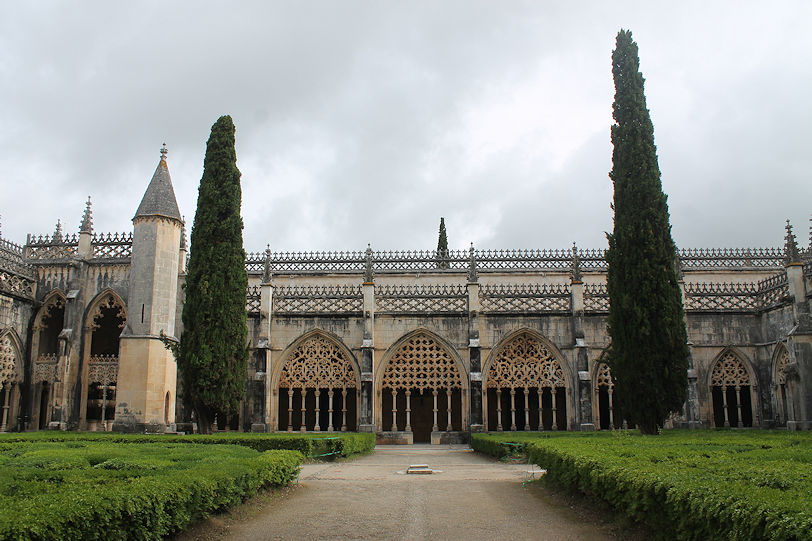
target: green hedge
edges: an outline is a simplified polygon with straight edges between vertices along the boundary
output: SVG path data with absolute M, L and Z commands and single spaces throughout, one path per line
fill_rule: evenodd
M 264 486 L 286 485 L 296 479 L 303 456 L 300 452 L 279 450 L 263 452 L 232 445 L 139 444 L 135 445 L 112 442 L 82 441 L 78 440 L 57 442 L 0 441 L 0 539 L 34 540 L 59 539 L 158 539 L 184 528 L 213 511 L 242 501 Z
M 256 433 L 222 432 L 211 435 L 189 435 L 155 434 L 151 435 L 102 432 L 85 432 L 39 431 L 40 432 L 0 434 L 0 444 L 6 442 L 55 441 L 96 441 L 126 443 L 176 443 L 227 444 L 244 446 L 259 451 L 277 450 L 281 449 L 298 451 L 307 457 L 321 460 L 337 457 L 345 457 L 372 452 L 375 444 L 375 435 L 371 433 L 307 433 L 303 434 L 291 433 Z
M 647 523 L 665 539 L 812 540 L 812 434 L 757 431 L 669 431 L 654 437 L 621 431 L 613 433 L 590 434 L 578 433 L 522 435 L 512 434 L 472 434 L 472 447 L 493 456 L 505 456 L 504 442 L 524 442 L 530 461 L 547 470 L 547 481 L 571 487 L 603 499 L 635 520 Z

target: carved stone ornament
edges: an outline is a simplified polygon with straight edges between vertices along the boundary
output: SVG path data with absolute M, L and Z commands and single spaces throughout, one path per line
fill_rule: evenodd
M 726 386 L 750 386 L 750 376 L 741 360 L 732 351 L 727 351 L 715 364 L 712 371 L 711 380 L 711 385 L 723 387 Z
M 551 352 L 538 340 L 529 333 L 521 333 L 512 339 L 498 351 L 488 371 L 487 388 L 525 388 L 534 387 L 541 388 L 566 387 L 566 381 L 560 364 Z
M 429 335 L 424 333 L 418 333 L 402 344 L 392 357 L 386 367 L 383 377 L 382 388 L 410 390 L 415 389 L 422 391 L 426 389 L 436 390 L 441 389 L 462 389 L 462 382 L 456 362 L 445 348 Z
M 0 340 L 0 384 L 17 383 L 22 381 L 20 369 L 20 360 L 10 334 L 6 333 Z
M 297 389 L 348 388 L 358 388 L 357 374 L 351 362 L 340 348 L 330 340 L 322 336 L 313 336 L 305 341 L 296 348 L 285 362 L 279 382 L 279 388 Z

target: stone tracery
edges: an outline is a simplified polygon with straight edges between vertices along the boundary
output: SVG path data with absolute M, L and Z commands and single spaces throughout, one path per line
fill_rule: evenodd
M 446 349 L 426 333 L 420 333 L 413 336 L 400 346 L 388 363 L 383 376 L 382 387 L 397 390 L 407 390 L 416 389 L 420 391 L 427 389 L 462 389 L 462 381 L 457 364 Z
M 731 350 L 726 350 L 714 364 L 711 373 L 710 383 L 714 409 L 714 417 L 716 425 L 728 427 L 735 423 L 737 427 L 752 426 L 752 406 L 750 402 L 750 392 L 751 384 L 750 375 L 741 359 Z
M 327 421 L 327 430 L 332 432 L 336 424 L 345 432 L 348 426 L 347 415 L 356 401 L 359 384 L 358 374 L 353 364 L 342 349 L 329 338 L 317 334 L 300 343 L 284 363 L 278 384 L 280 403 L 280 429 L 292 431 L 298 420 L 298 430 L 307 431 L 308 419 L 314 419 L 313 430 L 320 431 L 323 421 Z M 281 413 L 287 411 L 287 418 L 282 422 Z M 326 405 L 322 395 L 322 389 L 326 389 Z M 336 394 L 341 395 L 340 404 L 336 403 Z M 294 409 L 294 398 L 298 399 L 298 408 Z M 340 420 L 334 418 L 339 411 L 341 413 Z
M 533 430 L 533 426 L 542 431 L 546 425 L 555 430 L 566 423 L 566 377 L 559 361 L 554 354 L 544 343 L 528 332 L 521 332 L 496 351 L 487 372 L 485 400 L 495 402 L 495 429 L 499 431 L 503 430 L 502 410 L 510 409 L 510 430 L 524 429 Z M 523 401 L 516 398 L 517 393 L 523 394 Z M 506 394 L 503 400 L 503 390 L 509 394 L 509 403 Z M 521 411 L 524 413 L 523 425 Z M 531 424 L 531 412 L 534 418 Z M 517 425 L 517 409 L 519 412 Z

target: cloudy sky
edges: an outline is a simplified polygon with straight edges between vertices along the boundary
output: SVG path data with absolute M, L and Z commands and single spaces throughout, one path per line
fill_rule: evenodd
M 781 246 L 784 220 L 790 217 L 803 244 L 807 244 L 812 203 L 812 3 L 806 0 L 773 2 L 660 2 L 424 1 L 295 1 L 240 2 L 238 8 L 219 2 L 3 2 L 0 6 L 0 211 L 3 237 L 23 243 L 27 233 L 51 233 L 58 218 L 67 232 L 77 232 L 87 195 L 92 195 L 95 231 L 126 231 L 157 163 L 162 142 L 169 147 L 169 166 L 181 211 L 192 223 L 208 130 L 221 114 L 232 114 L 237 130 L 237 157 L 242 176 L 245 249 L 305 250 L 436 248 L 439 217 L 446 217 L 450 247 L 517 248 L 605 247 L 605 231 L 611 230 L 611 106 L 614 93 L 610 57 L 619 28 L 630 28 L 637 40 L 675 241 L 682 247 Z

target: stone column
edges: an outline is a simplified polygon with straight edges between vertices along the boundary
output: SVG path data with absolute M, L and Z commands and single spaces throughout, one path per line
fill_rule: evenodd
M 257 371 L 256 379 L 264 385 L 263 425 L 251 425 L 252 432 L 266 432 L 275 431 L 279 425 L 278 389 L 273 389 L 271 380 L 272 368 L 271 343 L 271 334 L 273 311 L 273 297 L 274 287 L 270 280 L 269 270 L 263 278 L 260 288 L 260 325 L 257 343 L 258 359 L 264 358 L 264 366 L 262 372 Z M 288 393 L 291 397 L 293 391 L 291 387 Z M 288 417 L 288 425 L 291 425 L 291 417 Z M 269 256 L 266 249 L 266 261 Z
M 470 431 L 475 432 L 484 431 L 483 406 L 483 384 L 479 327 L 479 313 L 480 309 L 479 294 L 479 285 L 477 281 L 473 248 L 471 248 L 471 269 L 469 269 L 469 281 L 467 285 L 468 300 L 469 344 L 468 342 L 469 357 L 470 419 Z M 463 411 L 463 421 L 466 413 Z
M 368 246 L 367 251 L 367 270 L 365 274 L 365 280 L 362 286 L 363 298 L 364 331 L 361 352 L 361 387 L 359 411 L 360 417 L 358 430 L 362 432 L 376 432 L 374 421 L 374 410 L 376 406 L 374 402 L 373 376 L 374 370 L 374 325 L 375 303 L 374 283 L 372 275 L 372 252 Z
M 794 302 L 794 309 L 797 325 L 790 333 L 788 345 L 792 350 L 791 354 L 794 359 L 787 367 L 787 383 L 791 390 L 790 394 L 795 416 L 794 420 L 787 422 L 787 428 L 793 430 L 812 430 L 812 319 L 806 286 L 803 274 L 803 265 L 799 262 L 790 262 L 786 269 L 790 292 Z
M 577 417 L 579 421 L 579 430 L 584 431 L 595 431 L 595 426 L 593 420 L 593 403 L 592 382 L 589 371 L 589 360 L 588 349 L 583 329 L 583 320 L 585 311 L 584 292 L 584 284 L 581 279 L 580 272 L 574 270 L 571 281 L 571 312 L 574 341 L 574 358 L 577 377 L 576 387 L 577 407 Z M 577 259 L 577 249 L 573 247 L 575 254 Z

